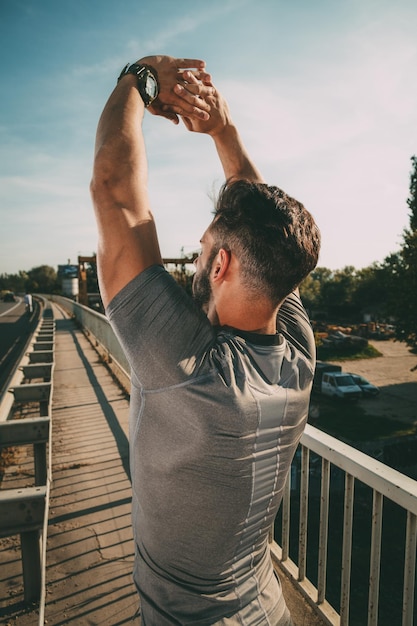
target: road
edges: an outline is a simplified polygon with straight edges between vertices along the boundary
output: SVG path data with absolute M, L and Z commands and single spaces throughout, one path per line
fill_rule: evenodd
M 23 298 L 18 297 L 16 302 L 7 302 L 0 301 L 0 397 L 8 380 L 10 370 L 18 358 L 20 352 L 24 347 L 28 339 L 30 332 L 33 327 L 34 313 L 30 318 L 26 315 Z

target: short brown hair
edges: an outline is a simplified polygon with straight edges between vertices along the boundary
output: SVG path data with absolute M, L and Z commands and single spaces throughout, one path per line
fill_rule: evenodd
M 238 257 L 243 277 L 249 289 L 267 296 L 275 306 L 299 285 L 302 281 L 317 265 L 320 246 L 320 232 L 312 216 L 301 203 L 287 195 L 284 191 L 276 187 L 244 180 L 227 181 L 220 191 L 215 208 L 215 216 L 210 229 L 217 250 L 221 248 L 228 249 Z

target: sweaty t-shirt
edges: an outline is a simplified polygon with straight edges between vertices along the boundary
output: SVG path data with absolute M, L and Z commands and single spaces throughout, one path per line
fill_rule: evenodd
M 144 604 L 151 607 L 156 625 L 177 624 L 207 625 L 247 610 L 252 624 L 266 624 L 265 615 L 278 599 L 272 597 L 271 606 L 257 608 L 258 597 L 272 582 L 273 572 L 268 545 L 268 534 L 280 503 L 287 473 L 307 417 L 315 354 L 314 338 L 308 319 L 297 295 L 289 296 L 279 310 L 277 335 L 260 335 L 212 325 L 187 294 L 161 266 L 152 266 L 131 281 L 108 305 L 107 314 L 131 365 L 130 454 L 133 496 L 132 516 L 136 549 L 135 582 Z

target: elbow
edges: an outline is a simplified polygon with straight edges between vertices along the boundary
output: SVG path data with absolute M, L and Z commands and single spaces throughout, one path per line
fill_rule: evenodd
M 93 202 L 96 203 L 103 201 L 103 199 L 109 199 L 117 196 L 120 183 L 120 178 L 117 174 L 117 169 L 108 162 L 98 153 L 95 158 L 92 177 L 90 183 L 90 192 Z
M 92 177 L 90 181 L 90 192 L 93 202 L 99 196 L 101 191 L 106 185 L 106 180 L 109 176 L 109 168 L 105 165 L 100 149 L 96 154 L 94 160 Z
M 90 182 L 90 195 L 94 205 L 97 206 L 99 205 L 101 200 L 105 194 L 105 189 L 106 185 L 97 177 L 94 172 Z
M 93 171 L 93 175 L 90 181 L 90 188 L 89 186 L 91 198 L 95 201 L 99 197 L 100 193 L 100 189 L 102 189 L 103 185 L 103 184 L 96 175 Z
M 110 179 L 99 175 L 95 172 L 94 172 L 90 182 L 90 195 L 96 213 L 101 214 L 107 207 L 117 205 L 117 191 Z

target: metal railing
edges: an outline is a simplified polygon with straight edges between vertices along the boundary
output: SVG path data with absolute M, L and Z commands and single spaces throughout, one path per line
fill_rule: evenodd
M 380 625 L 381 589 L 381 556 L 383 540 L 384 502 L 392 503 L 403 511 L 406 518 L 404 533 L 399 532 L 395 526 L 391 531 L 395 539 L 395 550 L 403 554 L 401 615 L 390 622 L 386 621 L 389 625 L 415 626 L 415 587 L 417 519 L 417 482 L 399 472 L 312 426 L 307 425 L 289 475 L 279 516 L 281 526 L 276 525 L 275 538 L 271 545 L 272 557 L 291 578 L 298 589 L 329 626 L 357 626 L 356 617 L 351 617 L 352 559 L 356 538 L 355 515 L 357 508 L 355 490 L 359 499 L 363 497 L 361 489 L 366 488 L 372 497 L 372 504 L 368 507 L 370 535 L 369 563 L 360 567 L 366 574 L 367 602 L 365 619 L 360 623 L 375 626 Z M 53 297 L 55 301 L 72 314 L 87 333 L 91 341 L 108 355 L 108 360 L 115 363 L 124 377 L 129 377 L 129 367 L 121 348 L 105 316 L 65 298 Z M 336 543 L 339 536 L 342 545 L 338 577 L 330 572 L 329 545 L 332 538 Z M 329 532 L 329 521 L 334 511 L 333 500 L 336 495 L 343 502 L 336 520 L 338 527 Z M 337 601 L 328 601 L 329 578 L 340 578 L 338 593 L 334 594 Z M 318 517 L 316 547 L 311 551 L 312 521 L 311 511 Z M 312 511 L 311 502 L 314 497 L 318 511 Z M 292 520 L 298 518 L 298 527 Z
M 39 623 L 43 623 L 43 615 L 45 600 L 45 584 L 46 550 L 50 488 L 52 478 L 51 469 L 51 413 L 53 384 L 52 380 L 54 344 L 54 324 L 51 306 L 48 302 L 44 309 L 42 317 L 31 341 L 29 349 L 16 367 L 6 394 L 0 401 L 0 448 L 12 448 L 29 445 L 33 447 L 33 486 L 13 487 L 13 481 L 6 481 L 6 487 L 0 490 L 0 538 L 20 534 L 20 541 L 25 603 L 39 603 Z M 26 407 L 30 407 L 29 416 L 15 418 L 15 411 L 19 406 L 22 411 Z M 46 354 L 53 356 L 46 362 L 42 357 Z
M 126 389 L 130 392 L 130 367 L 118 340 L 114 333 L 106 316 L 93 310 L 70 299 L 60 296 L 50 296 L 51 300 L 61 307 L 75 319 L 80 327 L 97 350 L 110 367 L 115 375 Z
M 366 524 L 370 529 L 369 563 L 362 562 L 361 568 L 369 572 L 367 614 L 361 623 L 376 626 L 381 623 L 380 606 L 382 535 L 384 512 L 384 502 L 389 501 L 404 511 L 406 516 L 405 533 L 396 525 L 391 527 L 387 524 L 385 541 L 394 542 L 396 551 L 404 555 L 403 559 L 401 616 L 393 617 L 390 623 L 405 626 L 413 626 L 415 618 L 414 603 L 415 593 L 417 509 L 417 482 L 412 479 L 308 424 L 301 440 L 300 453 L 293 465 L 293 470 L 288 479 L 282 506 L 282 523 L 278 540 L 272 551 L 281 566 L 293 579 L 300 591 L 318 610 L 328 624 L 342 626 L 359 623 L 358 617 L 350 619 L 352 575 L 352 557 L 355 540 L 355 532 L 363 533 L 363 527 L 354 528 L 355 514 L 355 491 L 366 486 L 370 490 L 372 505 L 365 507 L 363 492 L 358 494 L 361 507 L 361 515 L 370 515 Z M 338 519 L 341 525 L 337 536 L 341 538 L 340 579 L 339 603 L 335 608 L 326 600 L 326 584 L 329 578 L 328 572 L 329 520 L 331 513 L 331 500 L 335 493 L 344 501 Z M 319 504 L 317 542 L 314 552 L 315 557 L 311 567 L 317 587 L 307 577 L 308 543 L 310 527 L 309 504 L 313 501 Z M 295 539 L 296 545 L 297 565 L 290 556 L 290 519 L 295 490 L 297 494 L 298 535 Z M 388 586 L 385 593 L 393 593 L 393 586 Z M 332 487 L 331 473 L 335 483 Z M 297 490 L 292 485 L 295 479 Z M 391 561 L 386 567 L 392 568 Z

